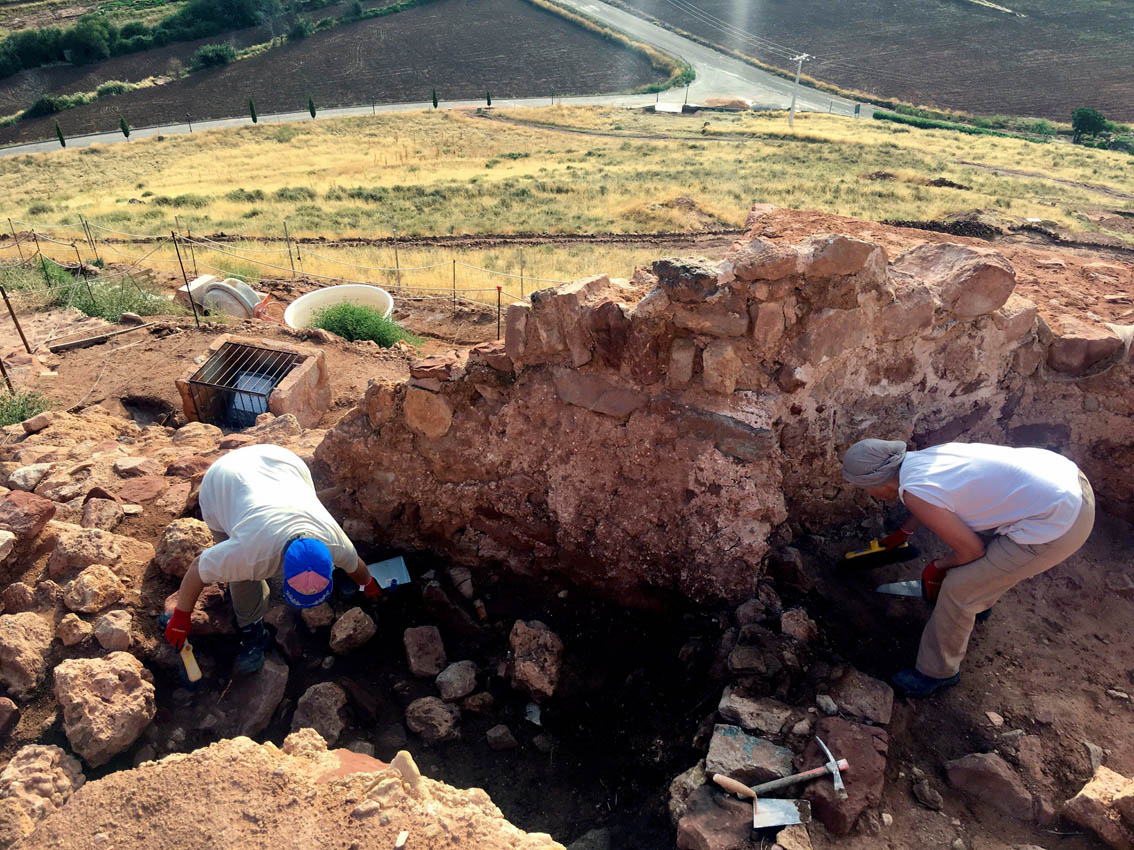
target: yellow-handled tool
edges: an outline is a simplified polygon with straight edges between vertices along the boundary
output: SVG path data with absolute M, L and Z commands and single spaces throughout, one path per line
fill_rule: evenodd
M 194 683 L 198 681 L 202 678 L 202 673 L 193 653 L 191 645 L 187 640 L 180 651 L 180 657 L 185 670 L 187 679 L 190 683 Z

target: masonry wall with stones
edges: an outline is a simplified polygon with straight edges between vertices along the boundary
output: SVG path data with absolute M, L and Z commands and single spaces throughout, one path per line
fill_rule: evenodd
M 1125 472 L 1134 462 L 1130 344 L 1134 327 L 1040 318 L 1033 303 L 1013 293 L 1016 275 L 995 250 L 945 243 L 924 244 L 892 259 L 879 245 L 839 235 L 816 235 L 791 248 L 757 239 L 760 211 L 753 210 L 749 233 L 719 262 L 664 258 L 629 281 L 595 277 L 540 292 L 507 310 L 505 340 L 419 361 L 406 384 L 372 383 L 361 403 L 330 431 L 316 453 L 316 473 L 354 537 L 443 553 L 460 565 L 501 564 L 525 574 L 556 572 L 589 590 L 627 602 L 645 602 L 674 592 L 699 600 L 741 600 L 754 592 L 762 561 L 772 548 L 801 532 L 855 518 L 868 508 L 864 495 L 842 484 L 839 459 L 848 444 L 867 436 L 906 440 L 916 448 L 956 439 L 1049 447 L 1075 458 L 1095 484 L 1104 510 L 1134 517 L 1134 486 Z

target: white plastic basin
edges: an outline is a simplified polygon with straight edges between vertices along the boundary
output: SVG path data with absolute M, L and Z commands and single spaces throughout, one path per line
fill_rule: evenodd
M 356 284 L 344 284 L 317 290 L 302 296 L 287 307 L 284 314 L 284 322 L 293 329 L 301 329 L 310 326 L 316 311 L 338 304 L 345 303 L 376 308 L 385 318 L 389 318 L 393 309 L 393 298 L 387 291 L 375 286 Z

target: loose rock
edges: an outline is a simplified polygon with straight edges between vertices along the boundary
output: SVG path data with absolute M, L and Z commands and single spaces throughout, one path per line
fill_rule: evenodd
M 486 739 L 490 748 L 497 751 L 514 749 L 519 745 L 510 729 L 505 724 L 500 724 L 489 729 L 486 733 Z
M 446 655 L 439 630 L 434 626 L 421 626 L 406 629 L 403 635 L 403 639 L 410 671 L 415 677 L 436 677 L 446 666 Z
M 53 638 L 52 628 L 44 618 L 32 612 L 0 615 L 0 681 L 7 686 L 12 695 L 21 698 L 29 696 L 41 682 L 46 672 L 46 656 Z
M 783 613 L 781 617 L 781 632 L 803 643 L 809 643 L 818 639 L 818 627 L 803 609 L 792 609 Z
M 685 803 L 685 812 L 678 823 L 676 843 L 678 850 L 724 850 L 728 848 L 742 848 L 750 846 L 749 841 L 752 834 L 752 811 L 750 803 L 727 797 L 722 797 L 703 785 L 691 793 Z
M 101 564 L 95 564 L 84 569 L 77 578 L 67 584 L 63 593 L 64 604 L 71 610 L 86 613 L 95 613 L 119 601 L 125 592 L 125 587 L 110 568 Z
M 936 811 L 940 811 L 943 806 L 943 797 L 930 783 L 928 779 L 922 779 L 914 784 L 912 788 L 913 793 L 918 802 L 927 808 Z
M 54 694 L 63 710 L 64 730 L 72 747 L 90 766 L 99 766 L 130 746 L 153 719 L 155 712 L 155 690 L 149 673 L 135 657 L 125 652 L 113 652 L 105 658 L 65 660 L 56 667 L 54 673 Z
M 127 650 L 131 643 L 130 631 L 132 623 L 132 615 L 126 610 L 115 610 L 109 612 L 98 619 L 94 626 L 94 635 L 102 647 L 110 651 Z
M 449 703 L 470 695 L 476 687 L 477 666 L 472 660 L 467 660 L 449 664 L 437 677 L 436 682 L 442 699 Z
M 1031 820 L 1033 816 L 1032 796 L 1013 769 L 998 755 L 991 753 L 980 753 L 968 755 L 946 763 L 945 768 L 950 785 L 976 798 L 987 802 L 1003 813 L 1020 820 Z
M 750 784 L 754 784 L 786 776 L 792 772 L 792 751 L 766 740 L 749 734 L 737 726 L 717 724 L 714 728 L 705 762 L 706 775 L 720 773 Z
M 879 724 L 886 724 L 890 722 L 892 711 L 894 695 L 893 689 L 886 683 L 851 668 L 830 687 L 830 696 L 836 703 L 840 711 L 845 714 Z
M 802 797 L 811 801 L 815 816 L 833 833 L 843 835 L 850 831 L 859 817 L 868 807 L 875 806 L 881 801 L 888 748 L 888 736 L 883 729 L 851 722 L 838 717 L 823 717 L 816 723 L 815 734 L 826 743 L 835 757 L 848 759 L 849 769 L 842 774 L 848 797 L 842 801 L 835 793 L 833 781 L 809 783 Z M 813 739 L 794 763 L 797 770 L 805 770 L 824 764 L 826 757 Z
M 406 709 L 406 723 L 410 730 L 422 736 L 426 743 L 434 743 L 459 737 L 460 708 L 435 697 L 423 697 L 412 702 Z
M 1093 832 L 1117 850 L 1134 850 L 1134 823 L 1124 821 L 1115 805 L 1115 800 L 1129 790 L 1134 783 L 1109 768 L 1100 766 L 1095 771 L 1090 781 L 1072 798 L 1068 800 L 1063 810 L 1064 816 Z
M 86 500 L 83 506 L 80 523 L 83 528 L 100 528 L 107 531 L 111 531 L 123 521 L 126 515 L 122 506 L 116 500 L 97 498 Z
M 338 739 L 345 725 L 343 714 L 347 699 L 345 691 L 336 684 L 329 682 L 321 682 L 310 687 L 300 698 L 293 718 L 291 727 L 293 732 L 305 728 L 310 728 L 318 732 L 329 745 L 333 745 Z
M 344 654 L 365 645 L 376 633 L 377 629 L 375 621 L 360 608 L 356 607 L 346 612 L 332 627 L 330 638 L 330 649 L 337 654 Z
M 61 619 L 56 629 L 56 635 L 65 646 L 74 646 L 91 637 L 93 630 L 92 625 L 73 613 L 69 613 Z
M 17 468 L 8 477 L 8 486 L 14 491 L 33 491 L 48 473 L 51 468 L 52 463 L 34 463 Z
M 819 694 L 816 698 L 816 705 L 823 714 L 827 716 L 835 716 L 838 712 L 838 706 L 834 700 L 828 695 L 824 694 Z
M 54 517 L 57 507 L 55 503 L 38 495 L 15 488 L 0 500 L 0 527 L 9 530 L 22 542 L 30 542 L 40 535 L 49 521 Z
M 308 629 L 313 630 L 333 625 L 335 618 L 335 614 L 334 610 L 329 603 L 324 602 L 319 605 L 312 608 L 306 608 L 301 610 L 300 615 Z
M 6 737 L 17 724 L 20 716 L 20 711 L 18 706 L 10 699 L 4 697 L 0 699 L 0 737 Z
M 0 819 L 6 822 L 5 837 L 10 841 L 17 840 L 32 832 L 36 823 L 64 804 L 86 782 L 79 761 L 58 747 L 49 745 L 28 745 L 17 751 L 0 774 L 0 802 L 4 809 Z
M 513 686 L 530 694 L 534 701 L 539 702 L 552 696 L 558 684 L 564 646 L 560 637 L 539 621 L 526 621 L 517 620 L 512 629 L 509 640 L 513 656 L 511 676 Z
M 790 707 L 776 700 L 764 697 L 752 699 L 741 696 L 731 688 L 726 688 L 717 709 L 722 718 L 738 725 L 747 730 L 753 730 L 774 736 L 780 732 L 791 713 Z
M 204 549 L 213 545 L 214 539 L 209 527 L 201 520 L 189 518 L 180 518 L 170 523 L 163 533 L 155 552 L 155 562 L 161 571 L 169 575 L 180 578 L 184 576 L 191 564 Z

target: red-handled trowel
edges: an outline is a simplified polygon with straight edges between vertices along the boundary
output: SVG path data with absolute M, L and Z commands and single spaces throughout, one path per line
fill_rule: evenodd
M 810 801 L 801 800 L 789 800 L 758 798 L 753 790 L 742 782 L 721 774 L 714 774 L 712 778 L 715 783 L 727 791 L 752 799 L 754 829 L 810 823 L 811 819 Z

